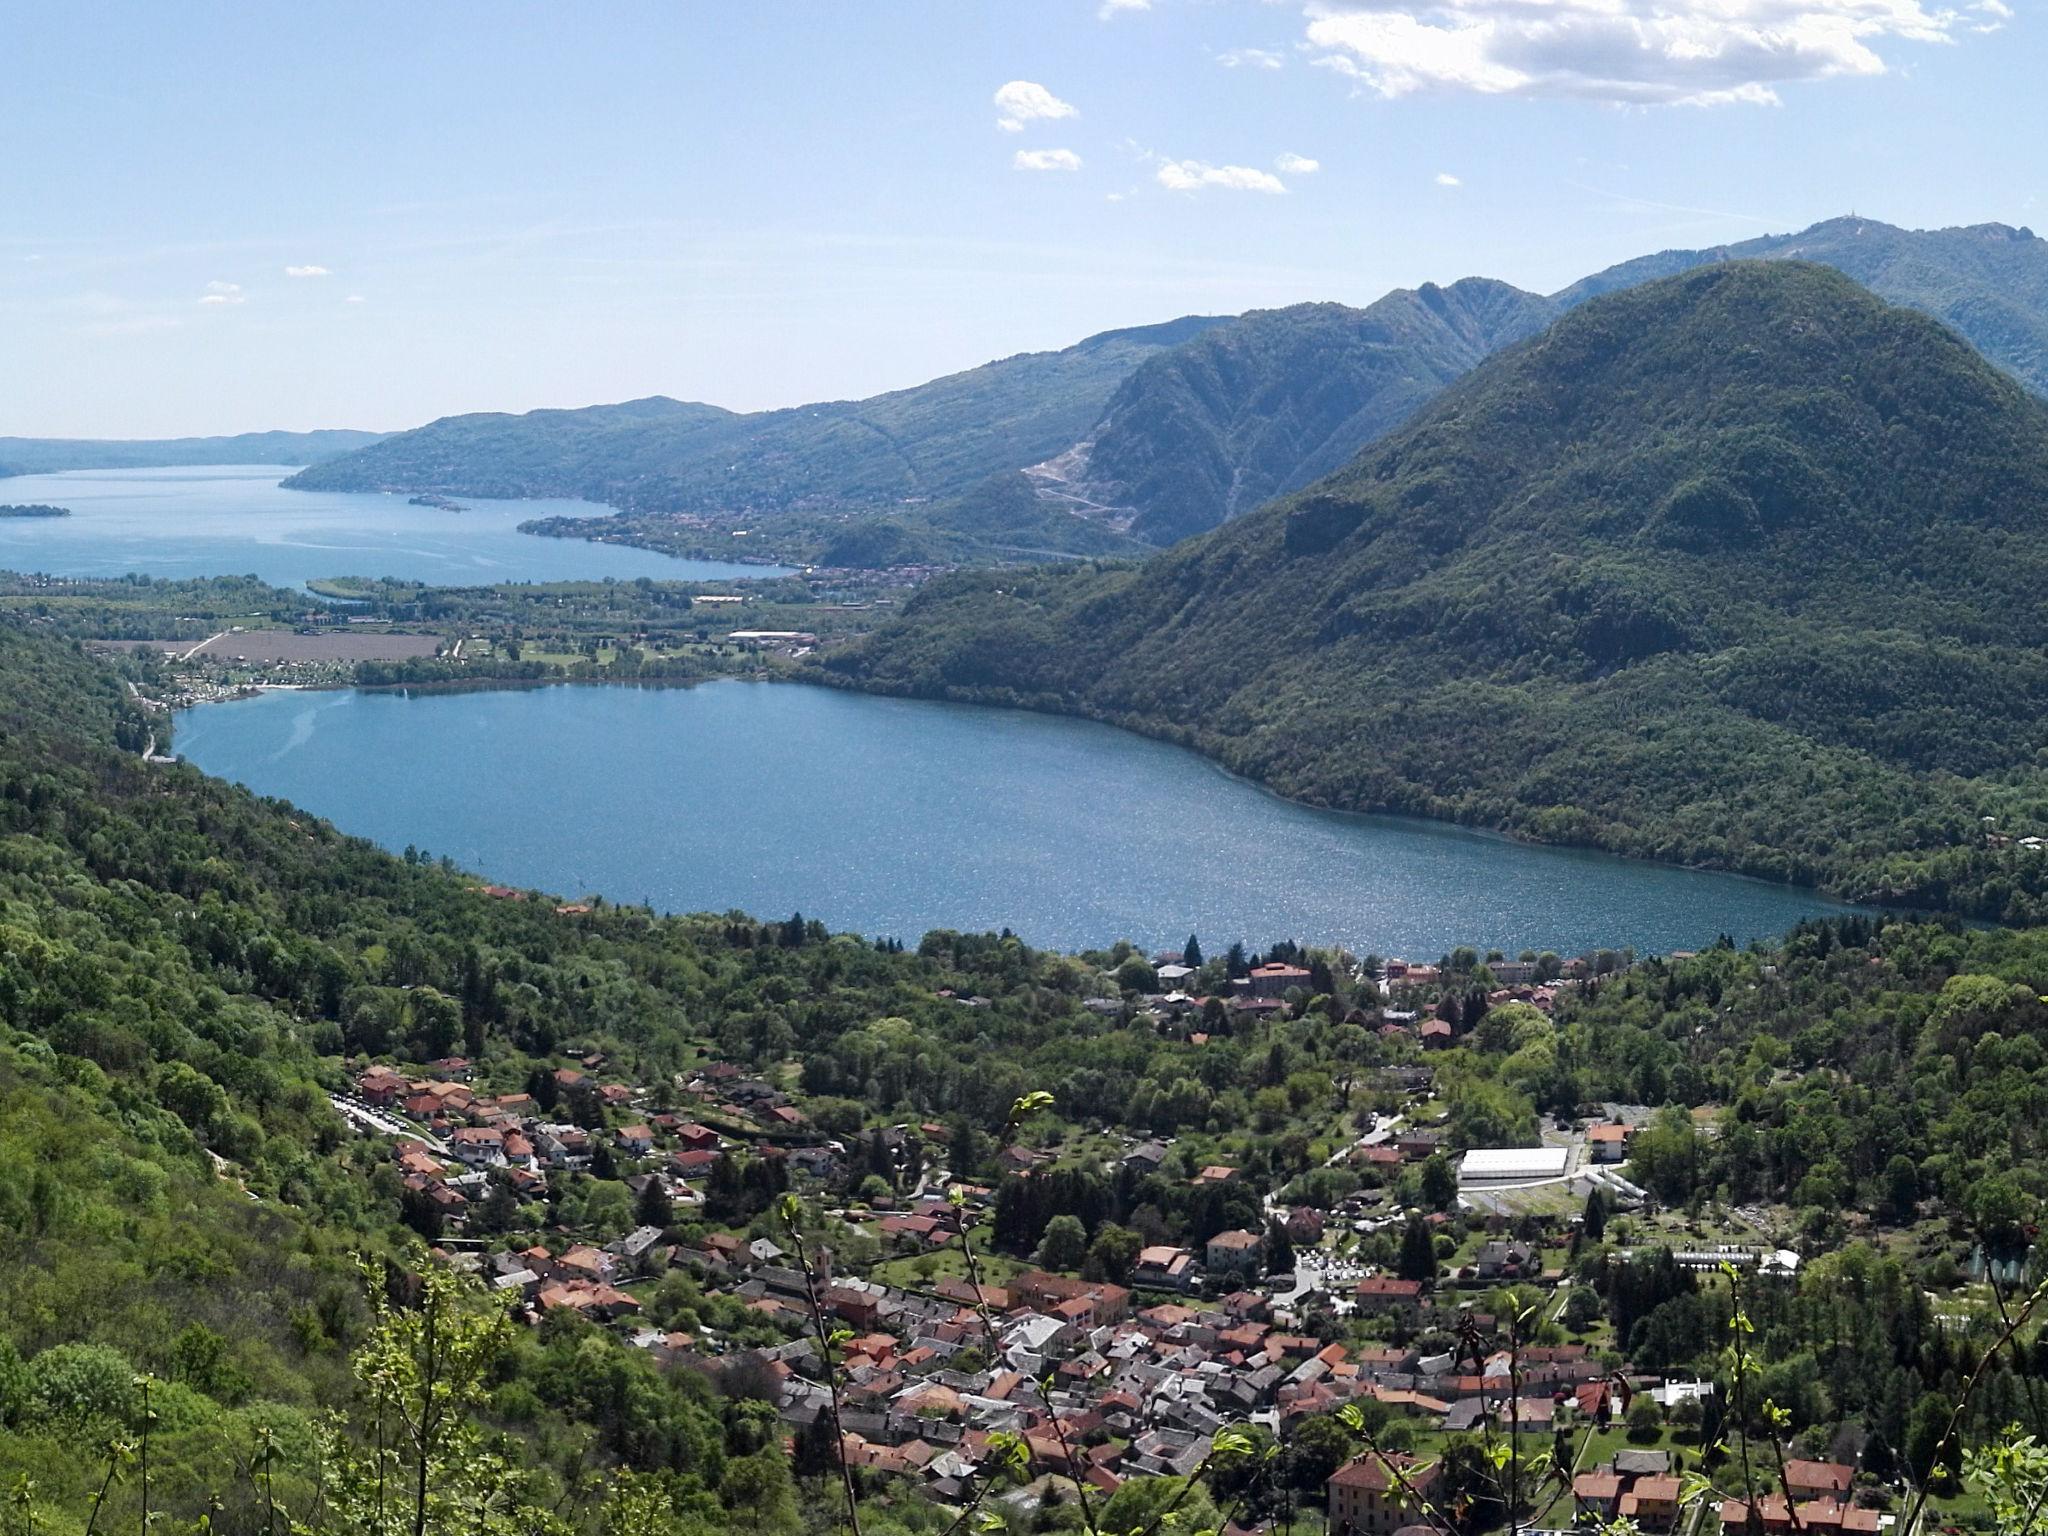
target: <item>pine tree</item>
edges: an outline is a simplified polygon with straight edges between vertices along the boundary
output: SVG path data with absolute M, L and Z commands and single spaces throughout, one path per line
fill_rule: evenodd
M 659 1176 L 650 1176 L 638 1197 L 635 1208 L 635 1220 L 639 1226 L 666 1229 L 673 1220 L 673 1203 Z
M 1433 1237 L 1426 1219 L 1419 1213 L 1411 1213 L 1404 1229 L 1397 1264 L 1397 1272 L 1400 1278 L 1430 1283 L 1436 1278 L 1437 1264 Z

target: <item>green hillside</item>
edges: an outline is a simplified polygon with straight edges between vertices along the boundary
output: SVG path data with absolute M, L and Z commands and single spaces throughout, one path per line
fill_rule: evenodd
M 1543 335 L 1491 360 L 1396 435 L 1322 483 L 1142 565 L 956 578 L 926 587 L 894 625 L 830 666 L 859 686 L 1088 712 L 1189 743 L 1289 794 L 1328 805 L 1409 811 L 1825 885 L 1862 898 L 1952 905 L 1985 915 L 2040 913 L 2048 882 L 2033 854 L 1984 847 L 1977 818 L 1992 814 L 2018 836 L 2048 828 L 2048 782 L 2040 767 L 2048 621 L 2037 598 L 2048 572 L 2048 410 L 1931 320 L 1882 303 L 1838 273 L 1802 263 L 1727 263 L 1585 304 Z
M 2048 244 L 2030 230 L 1996 223 L 1921 231 L 1900 229 L 1874 220 L 1846 217 L 1828 220 L 1796 234 L 1767 236 L 1725 247 L 1660 253 L 1611 268 L 1553 296 L 1564 305 L 1711 262 L 1730 259 L 1789 259 L 1823 263 L 1847 274 L 1879 296 L 1942 320 L 2037 394 L 2048 394 Z
M 1543 327 L 1556 313 L 1550 302 L 1502 283 L 1470 278 L 1446 287 L 1395 291 L 1363 310 L 1334 304 L 1312 304 L 1249 314 L 1147 362 L 1123 384 L 1076 457 L 1068 491 L 1103 507 L 1135 537 L 1161 546 L 1207 529 L 1341 467 L 1360 447 L 1390 430 L 1490 353 Z
M 993 473 L 1018 468 L 1065 448 L 1094 421 L 1117 384 L 1150 355 L 1197 335 L 1215 321 L 1191 317 L 1161 325 L 1103 333 L 1058 352 L 1019 355 L 918 386 L 859 401 L 823 403 L 748 415 L 661 399 L 581 410 L 452 417 L 386 440 L 367 451 L 312 468 L 288 482 L 301 489 L 399 489 L 475 495 L 579 496 L 636 511 L 750 514 L 856 506 L 875 508 L 961 492 Z

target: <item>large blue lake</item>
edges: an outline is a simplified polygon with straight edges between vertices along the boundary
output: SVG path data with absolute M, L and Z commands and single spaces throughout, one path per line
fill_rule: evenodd
M 176 749 L 203 769 L 294 802 L 395 850 L 412 843 L 496 880 L 572 897 L 592 893 L 672 911 L 740 909 L 777 917 L 798 909 L 836 929 L 915 940 L 930 928 L 1012 929 L 1037 945 L 1102 947 L 1118 938 L 1176 947 L 1192 931 L 1209 947 L 1292 938 L 1431 960 L 1457 943 L 1576 952 L 1603 945 L 1660 951 L 1777 934 L 1805 915 L 1840 909 L 1810 892 L 1583 852 L 1531 846 L 1431 823 L 1315 811 L 1285 802 L 1182 750 L 1088 722 L 783 684 L 722 681 L 686 690 L 580 687 L 443 695 L 281 692 L 191 709 L 178 718 Z
M 63 519 L 0 519 L 0 569 L 82 577 L 139 573 L 174 578 L 252 574 L 283 588 L 334 576 L 395 577 L 444 585 L 637 577 L 674 580 L 744 579 L 782 573 L 779 567 L 682 560 L 625 546 L 521 534 L 519 522 L 552 515 L 598 515 L 606 509 L 574 500 L 496 501 L 458 497 L 464 512 L 414 506 L 402 495 L 308 492 L 281 489 L 286 466 L 208 466 L 66 473 L 0 478 L 0 502 L 68 506 L 74 515 Z

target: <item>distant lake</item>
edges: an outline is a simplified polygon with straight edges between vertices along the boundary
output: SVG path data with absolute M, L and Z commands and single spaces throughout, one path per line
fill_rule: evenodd
M 1358 951 L 1432 959 L 1458 944 L 1577 952 L 1602 945 L 1660 952 L 1778 934 L 1804 916 L 1843 909 L 1811 893 L 1730 876 L 1529 845 L 1433 823 L 1317 811 L 1285 802 L 1183 750 L 1089 722 L 784 684 L 722 681 L 686 690 L 580 687 L 438 695 L 277 692 L 181 714 L 174 748 L 202 769 L 287 799 L 394 850 L 411 843 L 497 881 L 572 897 L 592 893 L 668 911 L 741 909 L 769 918 L 799 910 L 835 929 L 915 940 L 931 928 L 1012 929 L 1034 944 L 1072 950 L 1129 938 L 1148 947 L 1178 946 L 1191 931 L 1217 951 L 1233 940 L 1343 942 Z
M 206 466 L 178 468 L 86 471 L 0 478 L 0 502 L 67 506 L 74 515 L 61 519 L 0 519 L 0 569 L 79 577 L 142 574 L 171 578 L 253 574 L 278 587 L 300 587 L 313 578 L 390 576 L 445 585 L 584 579 L 727 580 L 787 574 L 781 567 L 675 559 L 638 548 L 518 533 L 518 523 L 552 515 L 601 516 L 607 509 L 576 500 L 499 501 L 461 497 L 462 513 L 411 505 L 404 495 L 286 491 L 278 482 L 296 471 L 290 466 Z

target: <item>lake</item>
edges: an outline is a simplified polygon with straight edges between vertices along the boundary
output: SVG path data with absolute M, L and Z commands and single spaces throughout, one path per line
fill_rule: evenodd
M 1179 946 L 1192 931 L 1213 951 L 1234 940 L 1344 942 L 1357 951 L 1432 960 L 1459 943 L 1573 953 L 1604 945 L 1659 952 L 1777 934 L 1804 916 L 1844 909 L 1807 891 L 1585 852 L 1533 846 L 1433 823 L 1326 812 L 1290 804 L 1184 750 L 1093 723 L 968 706 L 864 696 L 807 686 L 725 680 L 689 689 L 578 687 L 436 695 L 278 691 L 183 712 L 174 747 L 199 768 L 294 802 L 395 850 L 413 844 L 497 881 L 572 897 L 593 893 L 666 911 L 742 909 L 769 918 L 800 910 L 836 929 L 915 940 L 931 928 L 1013 929 L 1034 944 L 1072 950 L 1129 938 L 1147 947 Z
M 499 501 L 454 497 L 468 510 L 457 512 L 411 505 L 404 495 L 287 491 L 278 483 L 295 470 L 287 466 L 207 466 L 178 468 L 84 471 L 0 478 L 0 503 L 68 506 L 74 515 L 61 519 L 0 519 L 0 569 L 79 577 L 143 574 L 171 578 L 251 574 L 280 587 L 301 587 L 309 580 L 333 576 L 392 577 L 444 585 L 639 577 L 672 580 L 756 579 L 786 573 L 783 567 L 683 560 L 632 547 L 518 533 L 519 522 L 554 515 L 601 516 L 607 509 L 576 500 Z

